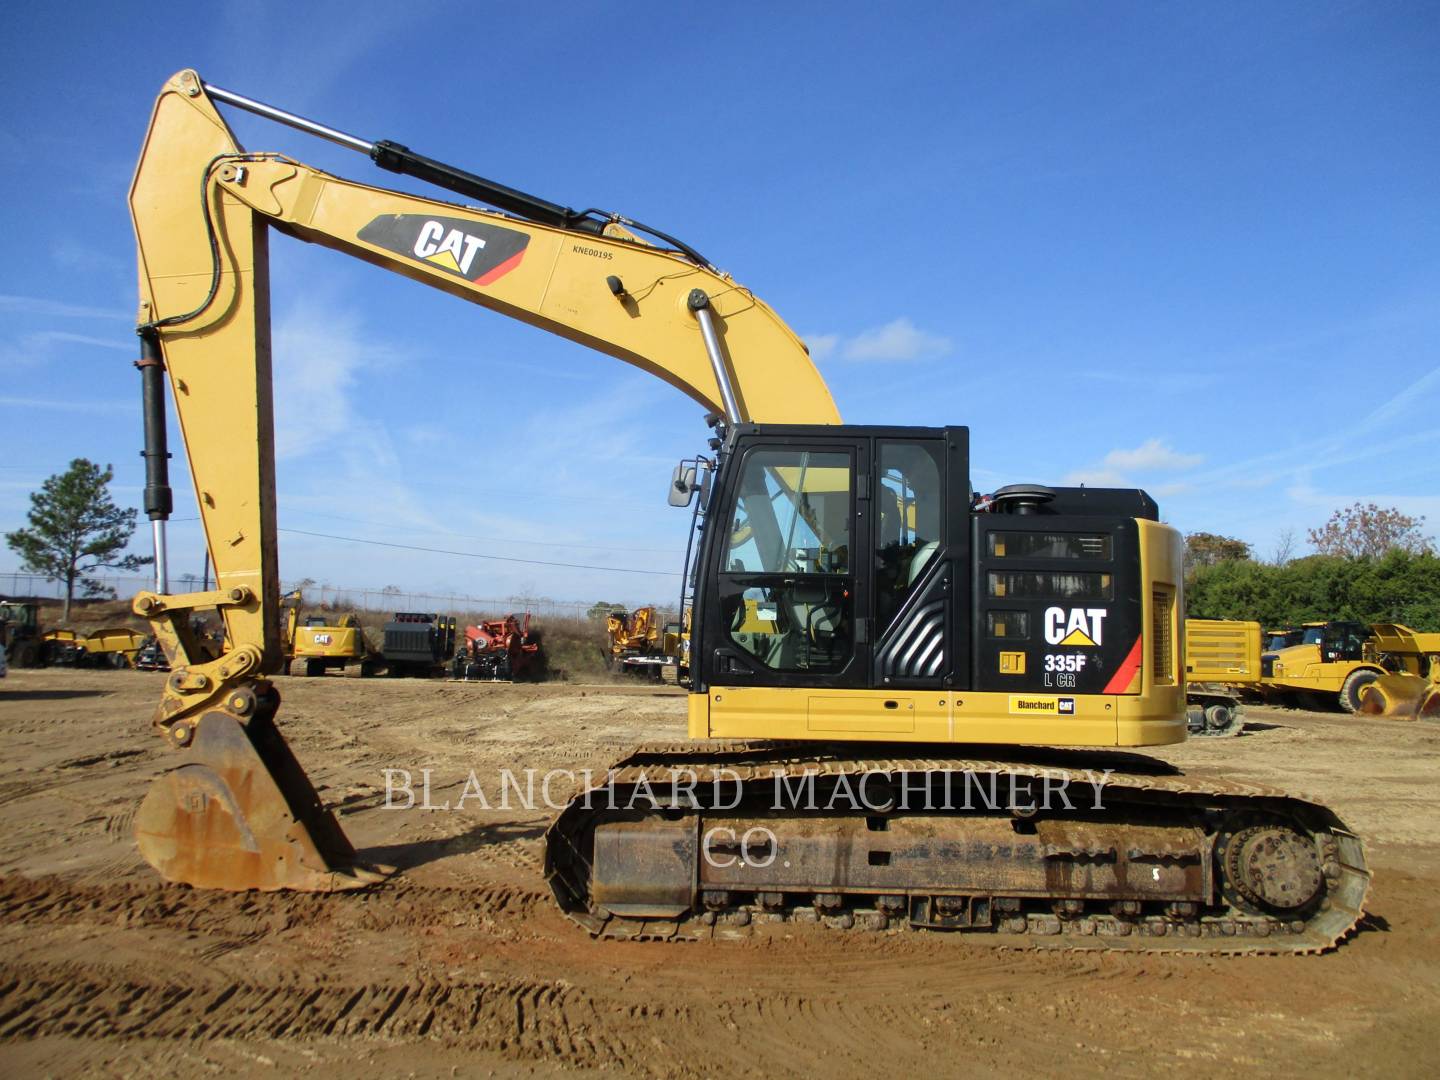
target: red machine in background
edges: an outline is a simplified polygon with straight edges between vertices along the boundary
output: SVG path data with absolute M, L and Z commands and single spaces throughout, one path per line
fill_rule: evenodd
M 512 613 L 501 619 L 483 621 L 478 625 L 466 626 L 464 638 L 453 660 L 452 673 L 454 678 L 466 681 L 496 681 L 541 678 L 546 668 L 539 630 L 530 630 L 531 613 Z

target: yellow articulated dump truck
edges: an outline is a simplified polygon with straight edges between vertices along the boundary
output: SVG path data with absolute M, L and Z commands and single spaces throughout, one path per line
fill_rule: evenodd
M 1188 731 L 1193 736 L 1233 736 L 1243 728 L 1243 707 L 1237 691 L 1259 683 L 1261 667 L 1261 628 L 1258 622 L 1219 620 L 1185 619 L 1185 660 Z
M 134 667 L 136 658 L 147 637 L 146 633 L 127 627 L 109 627 L 83 633 L 67 629 L 56 629 L 45 632 L 42 638 L 41 661 L 46 665 L 122 668 Z
M 1282 639 L 1289 644 L 1262 655 L 1260 690 L 1268 697 L 1302 692 L 1326 701 L 1335 701 L 1345 712 L 1411 718 L 1424 714 L 1424 708 L 1440 711 L 1434 690 L 1435 677 L 1440 671 L 1440 633 L 1420 633 L 1398 623 L 1365 624 L 1353 621 L 1335 620 L 1305 624 Z
M 1420 633 L 1400 624 L 1372 624 L 1372 647 L 1375 653 L 1386 660 L 1388 673 L 1361 688 L 1359 712 L 1366 715 L 1377 715 L 1403 719 L 1440 718 L 1440 633 Z

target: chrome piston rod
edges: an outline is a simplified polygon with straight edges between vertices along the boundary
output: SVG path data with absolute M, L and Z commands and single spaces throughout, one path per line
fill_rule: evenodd
M 376 144 L 308 119 L 205 82 L 204 90 L 213 100 L 218 101 L 328 140 L 367 155 L 372 155 Z
M 581 212 L 529 194 L 417 153 L 391 140 L 370 141 L 211 84 L 203 83 L 204 90 L 213 101 L 229 105 L 332 142 L 370 157 L 375 164 L 388 171 L 411 176 L 531 221 L 594 235 L 602 235 L 609 218 L 587 211 Z M 703 257 L 667 235 L 634 223 L 639 228 L 660 236 L 703 265 Z
M 743 420 L 716 330 L 710 300 L 703 290 L 695 289 L 689 294 L 688 305 L 697 320 L 720 394 L 726 421 L 732 425 Z

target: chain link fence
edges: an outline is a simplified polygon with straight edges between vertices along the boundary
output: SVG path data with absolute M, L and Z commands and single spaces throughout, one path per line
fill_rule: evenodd
M 486 598 L 460 594 L 437 594 L 403 591 L 393 587 L 384 588 L 341 586 L 308 582 L 291 582 L 281 585 L 284 592 L 303 586 L 305 602 L 310 606 L 343 608 L 372 613 L 386 613 L 398 611 L 430 611 L 495 616 L 513 612 L 528 611 L 538 616 L 583 618 L 592 605 L 583 601 L 559 601 L 547 597 L 513 596 L 502 598 Z M 12 598 L 63 599 L 63 582 L 47 580 L 44 576 L 19 572 L 0 573 L 0 596 Z M 94 578 L 121 599 L 129 599 L 141 590 L 153 588 L 153 578 L 146 576 L 98 576 Z M 177 592 L 199 591 L 202 587 L 200 575 L 186 574 L 171 580 L 171 590 Z

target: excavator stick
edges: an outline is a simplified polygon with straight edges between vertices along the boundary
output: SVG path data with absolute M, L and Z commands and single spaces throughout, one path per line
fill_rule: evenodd
M 141 854 L 167 880 L 205 889 L 330 892 L 364 887 L 383 880 L 394 868 L 362 865 L 333 815 L 325 807 L 273 721 L 278 694 L 262 695 L 254 714 L 243 718 L 221 708 L 200 715 L 186 751 L 187 761 L 154 781 L 136 816 L 135 831 Z
M 1440 670 L 1432 670 L 1432 678 L 1405 673 L 1384 675 L 1362 688 L 1359 712 L 1364 715 L 1408 721 L 1426 718 L 1440 719 L 1440 684 L 1434 677 Z

